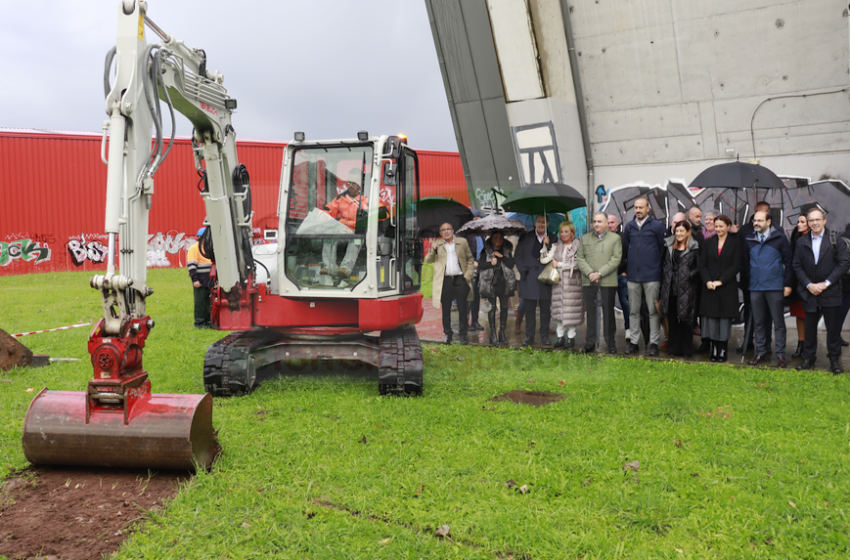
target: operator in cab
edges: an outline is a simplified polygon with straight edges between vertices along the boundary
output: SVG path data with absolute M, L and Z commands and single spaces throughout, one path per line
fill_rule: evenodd
M 368 205 L 368 198 L 361 194 L 363 176 L 360 169 L 352 169 L 349 173 L 349 177 L 346 183 L 347 190 L 335 197 L 332 201 L 325 205 L 324 209 L 330 216 L 349 228 L 355 233 L 365 233 Z M 324 265 L 319 274 L 328 274 L 344 279 L 350 276 L 363 243 L 362 239 L 356 238 L 349 240 L 342 262 L 337 267 L 337 249 L 340 239 L 329 239 L 324 241 L 322 255 Z M 379 200 L 380 207 L 379 214 L 379 220 L 387 219 L 388 214 L 387 207 Z

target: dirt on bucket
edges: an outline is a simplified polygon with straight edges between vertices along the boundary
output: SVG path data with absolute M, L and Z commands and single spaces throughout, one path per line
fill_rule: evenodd
M 138 524 L 148 518 L 148 511 L 160 510 L 167 501 L 177 494 L 180 482 L 190 480 L 191 474 L 181 471 L 149 471 L 141 469 L 109 469 L 38 467 L 19 472 L 0 483 L 0 555 L 16 560 L 30 558 L 55 558 L 65 560 L 81 560 L 100 559 L 113 553 Z
M 534 405 L 536 407 L 540 407 L 566 399 L 566 395 L 545 391 L 514 390 L 495 397 L 488 400 L 495 402 L 510 401 L 517 403 Z

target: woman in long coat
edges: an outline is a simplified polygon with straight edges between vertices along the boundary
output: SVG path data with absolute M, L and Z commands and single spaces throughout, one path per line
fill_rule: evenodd
M 575 345 L 576 327 L 584 322 L 584 307 L 582 287 L 582 275 L 578 269 L 576 257 L 581 243 L 575 236 L 575 228 L 573 224 L 568 222 L 562 222 L 559 228 L 559 239 L 550 252 L 548 256 L 553 258 L 560 275 L 560 283 L 554 286 L 552 290 L 552 318 L 555 322 L 558 339 L 553 348 L 573 349 Z
M 512 243 L 505 239 L 502 231 L 498 231 L 485 241 L 483 252 L 479 261 L 479 290 L 482 297 L 487 298 L 490 304 L 490 310 L 488 314 L 490 333 L 489 341 L 491 345 L 507 345 L 508 341 L 505 331 L 507 323 L 509 305 L 508 304 L 509 297 L 515 293 L 517 282 L 513 268 L 515 263 Z M 496 336 L 496 301 L 498 297 L 501 311 L 499 332 Z
M 705 241 L 700 252 L 699 266 L 702 283 L 700 310 L 702 336 L 710 341 L 711 361 L 725 362 L 727 360 L 728 340 L 731 335 L 731 327 L 732 319 L 739 315 L 738 284 L 736 277 L 741 265 L 741 242 L 736 238 L 728 235 L 731 222 L 730 217 L 720 214 L 715 219 L 715 236 Z
M 692 225 L 686 220 L 674 224 L 672 236 L 666 240 L 666 249 L 663 254 L 662 267 L 662 280 L 660 292 L 660 315 L 667 318 L 669 338 L 668 350 L 671 356 L 682 356 L 689 357 L 693 355 L 693 329 L 697 313 L 696 308 L 700 291 L 699 252 L 699 243 L 691 237 Z

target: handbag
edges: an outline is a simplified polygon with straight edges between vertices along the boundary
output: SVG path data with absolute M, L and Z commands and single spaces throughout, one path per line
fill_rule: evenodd
M 560 274 L 557 268 L 556 268 L 551 261 L 544 269 L 540 274 L 537 279 L 541 282 L 548 285 L 555 285 L 560 283 Z

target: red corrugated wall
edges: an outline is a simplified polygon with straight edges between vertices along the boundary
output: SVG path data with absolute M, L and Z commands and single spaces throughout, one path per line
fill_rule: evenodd
M 89 133 L 54 133 L 0 129 L 0 275 L 77 270 L 103 270 L 106 239 L 104 232 L 105 193 L 107 168 L 101 161 L 101 135 Z M 150 214 L 148 253 L 149 266 L 184 266 L 186 252 L 205 216 L 203 202 L 197 190 L 198 177 L 195 171 L 190 139 L 182 138 L 176 141 L 172 151 L 156 175 L 152 210 Z M 284 142 L 238 140 L 239 160 L 247 166 L 251 181 L 255 235 L 260 235 L 262 229 L 277 229 L 277 207 Z M 444 196 L 470 204 L 458 153 L 418 151 L 420 167 L 420 196 Z

